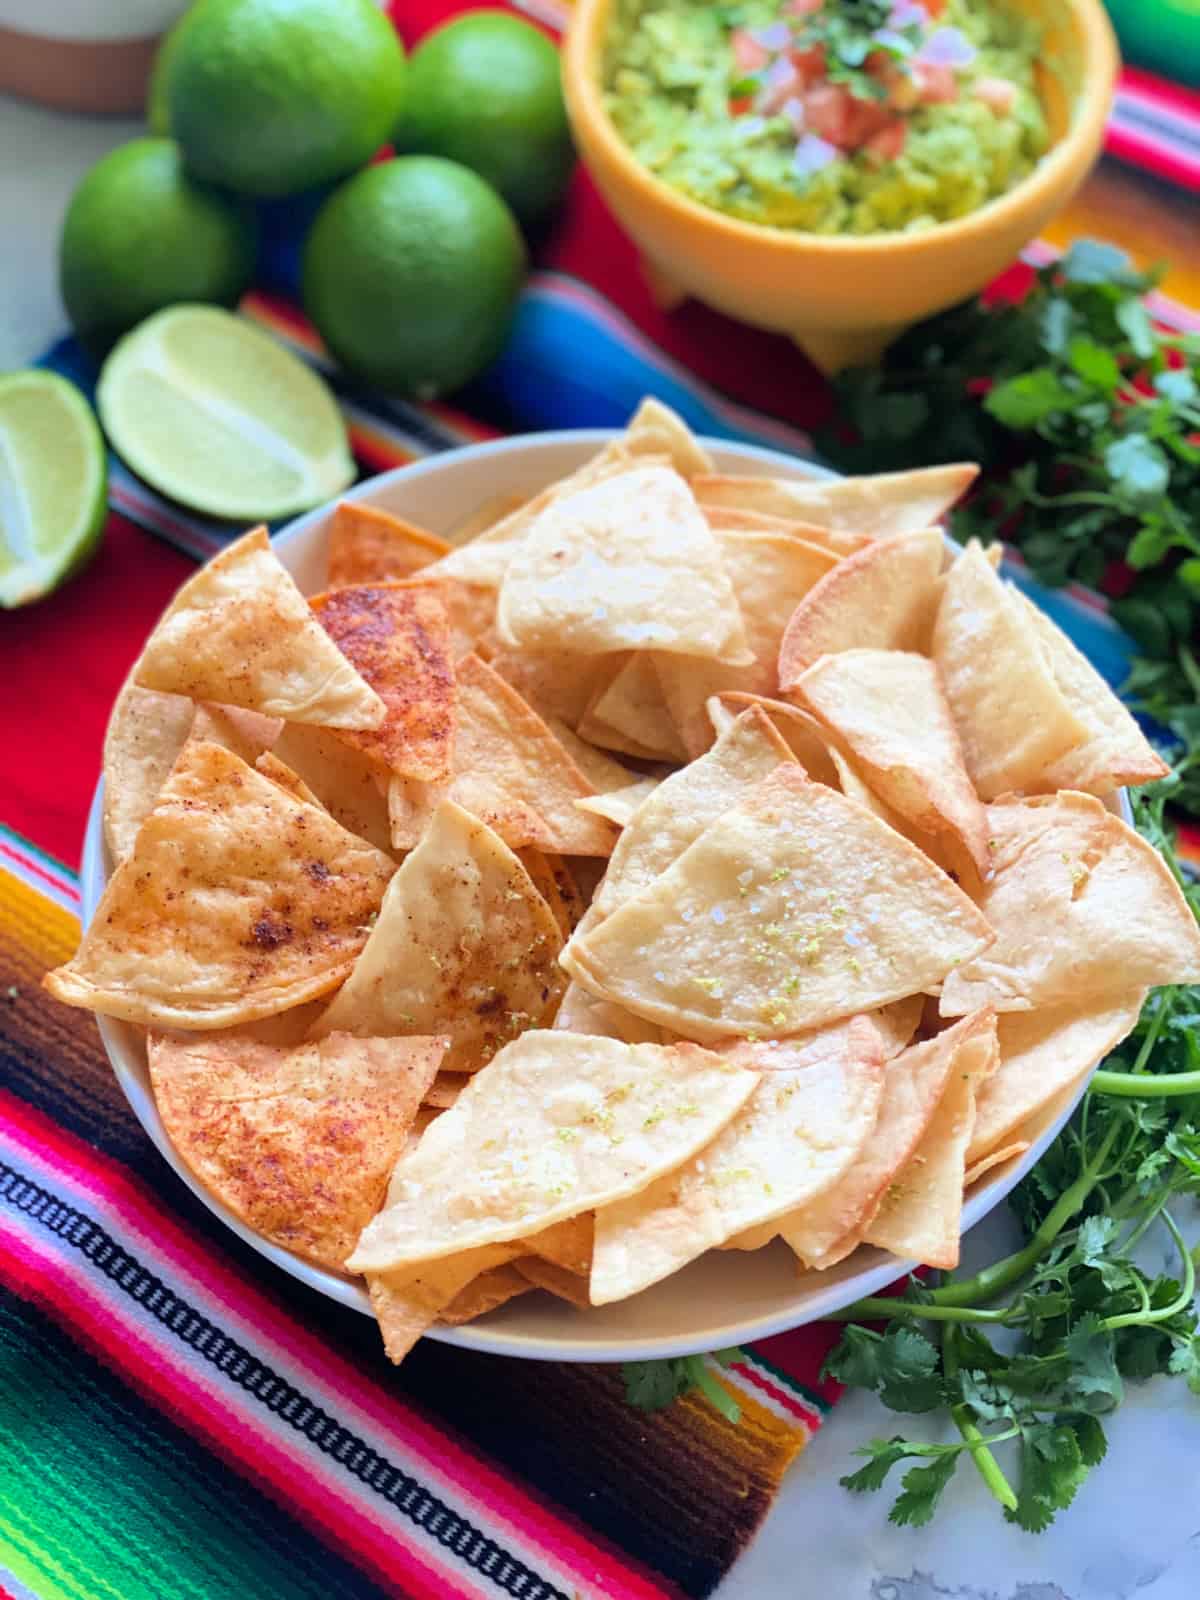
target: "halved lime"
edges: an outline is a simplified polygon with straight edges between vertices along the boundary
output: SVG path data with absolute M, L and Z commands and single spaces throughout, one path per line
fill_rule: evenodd
M 356 475 L 342 417 L 326 383 L 274 339 L 234 314 L 206 305 L 178 305 L 152 315 L 118 343 L 104 364 L 96 392 L 100 417 L 111 443 L 128 466 L 158 491 L 188 507 L 229 520 L 269 520 L 309 508 L 341 492 Z
M 0 607 L 22 606 L 51 592 L 78 570 L 96 548 L 105 522 L 107 476 L 106 453 L 100 430 L 85 398 L 70 382 L 47 371 L 29 370 L 0 375 Z

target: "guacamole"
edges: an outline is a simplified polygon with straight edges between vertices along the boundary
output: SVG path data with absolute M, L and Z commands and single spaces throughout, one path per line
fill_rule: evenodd
M 618 132 L 639 160 L 660 179 L 705 205 L 753 223 L 826 234 L 914 232 L 967 214 L 1010 189 L 1032 170 L 1050 142 L 1033 75 L 1040 37 L 1036 24 L 1000 3 L 977 0 L 755 0 L 715 5 L 702 0 L 615 0 L 603 69 L 606 107 Z

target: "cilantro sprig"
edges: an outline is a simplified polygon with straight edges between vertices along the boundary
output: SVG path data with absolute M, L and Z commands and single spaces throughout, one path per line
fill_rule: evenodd
M 1178 1378 L 1200 1398 L 1200 1334 L 1194 1299 L 1200 1246 L 1189 1248 L 1177 1220 L 1180 1202 L 1200 1196 L 1200 985 L 1163 988 L 1152 993 L 1130 1038 L 1108 1058 L 1068 1125 L 1009 1198 L 1024 1238 L 1019 1250 L 969 1276 L 946 1275 L 936 1284 L 912 1277 L 898 1297 L 869 1297 L 839 1314 L 847 1326 L 823 1370 L 842 1384 L 871 1391 L 894 1413 L 949 1416 L 959 1437 L 933 1444 L 897 1433 L 873 1440 L 858 1452 L 865 1462 L 840 1481 L 854 1493 L 881 1491 L 896 1468 L 904 1468 L 890 1514 L 892 1522 L 917 1526 L 930 1521 L 961 1463 L 971 1463 L 1009 1520 L 1030 1531 L 1042 1531 L 1070 1505 L 1107 1449 L 1103 1419 L 1121 1406 L 1128 1384 L 1161 1374 Z M 655 1410 L 696 1386 L 710 1385 L 729 1403 L 698 1358 L 625 1367 L 630 1403 Z M 1133 798 L 1137 828 L 1162 852 L 1195 914 L 1200 915 L 1200 887 L 1185 878 L 1164 811 L 1189 774 L 1178 771 Z M 1138 1247 L 1156 1232 L 1164 1233 L 1178 1260 L 1172 1273 L 1147 1271 Z

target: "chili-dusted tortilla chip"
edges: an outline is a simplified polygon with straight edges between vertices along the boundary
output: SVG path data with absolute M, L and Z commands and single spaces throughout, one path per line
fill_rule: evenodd
M 783 763 L 791 763 L 790 752 L 763 712 L 754 706 L 738 717 L 707 754 L 664 780 L 652 796 L 645 801 L 614 847 L 607 871 L 580 928 L 581 935 L 654 882 L 719 816 Z
M 502 1050 L 451 1107 L 432 1124 L 416 1149 L 397 1162 L 387 1207 L 366 1227 L 349 1262 L 351 1270 L 379 1272 L 529 1235 L 553 1223 L 626 1197 L 687 1160 L 731 1119 L 759 1082 L 759 1075 L 695 1045 L 628 1045 L 612 1040 L 546 1030 L 526 1033 Z
M 878 1208 L 862 1230 L 862 1240 L 903 1258 L 951 1271 L 959 1262 L 966 1151 L 974 1121 L 976 1088 L 989 1069 L 995 1050 L 994 1036 L 984 1024 L 958 1047 L 943 1093 L 912 1155 L 884 1190 Z
M 561 1031 L 619 1039 L 629 1043 L 664 1043 L 662 1029 L 610 1002 L 593 995 L 574 980 L 567 983 L 553 1026 Z
M 970 899 L 914 846 L 844 796 L 810 781 L 793 765 L 780 767 L 721 816 L 657 879 L 591 929 L 584 923 L 560 958 L 571 976 L 601 995 L 686 1037 L 708 1039 L 756 1033 L 767 1038 L 782 1037 L 922 991 L 987 947 L 993 934 Z
M 654 656 L 645 652 L 634 652 L 621 660 L 614 673 L 603 682 L 578 722 L 579 734 L 590 742 L 643 759 L 686 762 L 688 754 L 668 707 Z
M 747 644 L 755 659 L 743 667 L 664 654 L 655 658 L 666 703 L 690 756 L 700 755 L 712 743 L 712 731 L 705 705 L 710 695 L 731 690 L 763 695 L 773 694 L 777 686 L 777 660 L 784 631 L 800 600 L 835 566 L 836 558 L 826 551 L 785 535 L 729 531 L 715 535 L 745 626 Z
M 657 1282 L 736 1233 L 782 1215 L 826 1191 L 849 1169 L 874 1128 L 882 1086 L 884 1058 L 879 1036 L 867 1019 L 830 1034 L 822 1051 L 815 1041 L 788 1041 L 772 1045 L 739 1045 L 730 1055 L 748 1066 L 768 1068 L 751 1096 L 722 1131 L 691 1160 L 634 1195 L 598 1210 L 589 1292 L 594 1305 L 623 1299 Z
M 332 731 L 297 723 L 288 723 L 270 752 L 306 783 L 321 804 L 347 829 L 384 851 L 391 848 L 386 792 L 389 774 L 373 758 L 353 747 Z
M 668 467 L 641 466 L 551 503 L 529 527 L 504 573 L 497 610 L 497 627 L 503 644 L 539 649 L 568 649 L 584 655 L 636 649 L 714 658 L 739 666 L 752 660 L 738 606 L 715 539 L 683 478 Z
M 778 1231 L 801 1261 L 813 1268 L 830 1266 L 856 1248 L 864 1221 L 873 1214 L 888 1186 L 913 1155 L 938 1106 L 962 1048 L 979 1033 L 988 1034 L 993 1020 L 990 1013 L 968 1018 L 931 1039 L 909 1047 L 887 1064 L 875 1127 L 858 1158 L 838 1183 L 814 1202 L 789 1214 L 778 1222 Z
M 1047 790 L 1072 789 L 1104 795 L 1123 785 L 1138 785 L 1163 777 L 1169 770 L 1165 762 L 1158 756 L 1132 716 L 1099 673 L 1052 620 L 1015 588 L 1012 594 L 1030 620 L 1057 685 L 1073 713 L 1087 729 L 1087 741 L 1054 761 L 1042 774 L 1038 787 Z
M 514 1262 L 495 1266 L 482 1273 L 460 1291 L 451 1302 L 439 1312 L 437 1320 L 444 1325 L 456 1326 L 471 1322 L 533 1288 L 531 1281 L 517 1270 Z
M 221 746 L 200 742 L 186 746 L 127 857 L 114 873 L 74 959 L 45 978 L 48 990 L 64 1002 L 156 1027 L 195 1029 L 232 1026 L 287 1009 L 328 992 L 345 978 L 366 941 L 366 928 L 395 869 L 390 858 L 348 832 L 323 810 L 297 801 Z
M 452 546 L 437 536 L 381 509 L 359 503 L 342 501 L 335 508 L 331 522 L 328 541 L 328 584 L 329 588 L 374 584 L 391 579 L 407 577 L 449 552 Z
M 387 712 L 384 703 L 311 615 L 307 602 L 271 549 L 265 527 L 251 531 L 212 560 L 182 586 L 158 622 L 135 669 L 135 682 L 142 687 L 255 710 L 269 716 L 348 729 L 379 728 Z
M 1000 1016 L 998 1024 L 999 1064 L 996 1072 L 977 1090 L 975 1126 L 967 1153 L 968 1164 L 977 1163 L 1045 1104 L 1116 1048 L 1137 1023 L 1146 995 L 1144 988 L 1124 995 L 1098 999 L 1090 1006 L 1075 1003 Z
M 457 667 L 457 723 L 453 776 L 444 794 L 489 825 L 514 849 L 531 845 L 559 853 L 607 856 L 616 838 L 616 829 L 606 820 L 577 811 L 574 801 L 594 793 L 590 784 L 536 712 L 487 664 L 471 655 Z M 388 796 L 396 848 L 405 847 L 423 832 L 426 816 L 440 796 L 437 791 L 425 793 L 394 781 Z
M 710 503 L 720 502 L 750 510 L 800 519 L 831 529 L 885 538 L 924 529 L 937 522 L 961 498 L 978 474 L 978 466 L 965 463 L 860 477 L 797 479 L 727 476 L 698 477 L 695 482 L 696 493 Z
M 734 691 L 712 696 L 707 704 L 707 711 L 715 736 L 720 737 L 740 714 L 753 705 L 762 710 L 801 766 L 810 777 L 831 787 L 839 787 L 839 771 L 829 735 L 813 717 L 790 702 Z
M 185 697 L 142 689 L 130 677 L 123 685 L 110 716 L 103 749 L 104 805 L 103 817 L 106 842 L 114 864 L 130 853 L 140 826 L 151 809 L 190 732 L 195 713 L 194 703 Z
M 1050 1006 L 1112 1000 L 1144 985 L 1200 982 L 1200 930 L 1169 868 L 1151 845 L 1092 797 L 1067 791 L 1055 796 L 996 803 L 987 809 L 993 870 L 978 904 L 997 935 L 992 947 L 964 961 L 946 977 L 941 998 L 942 1015 L 958 1015 L 990 1002 L 1001 1012 L 1029 1011 Z
M 527 1280 L 531 1287 L 545 1290 L 556 1297 L 583 1309 L 590 1307 L 589 1278 L 586 1273 L 580 1274 L 568 1271 L 552 1263 L 533 1256 L 520 1257 L 513 1265 L 514 1270 Z
M 934 626 L 932 652 L 962 744 L 966 767 L 981 798 L 988 801 L 1003 793 L 1033 787 L 1050 764 L 1087 741 L 1090 730 L 1072 709 L 1054 677 L 1032 622 L 1013 589 L 998 577 L 975 540 L 970 543 L 947 572 Z
M 576 801 L 577 807 L 590 813 L 607 819 L 622 828 L 628 825 L 642 805 L 659 786 L 662 780 L 650 776 L 635 781 L 623 788 L 602 793 L 592 797 Z
M 437 1038 L 359 1039 L 340 1034 L 289 1048 L 272 1047 L 234 1034 L 219 1033 L 185 1039 L 151 1034 L 148 1045 L 149 1069 L 157 1105 L 172 1144 L 201 1183 L 256 1232 L 324 1267 L 339 1271 L 365 1225 L 378 1210 L 419 1103 L 433 1081 L 447 1041 Z
M 455 727 L 455 679 L 446 611 L 437 585 L 387 583 L 333 589 L 312 598 L 310 605 L 321 624 L 388 707 L 385 722 L 372 732 L 344 732 L 344 740 L 400 776 L 432 783 L 448 778 L 452 768 Z
M 989 871 L 987 817 L 965 771 L 960 743 L 932 661 L 909 652 L 855 649 L 819 659 L 793 684 L 793 695 L 842 741 L 872 790 L 914 827 L 926 833 L 950 832 L 960 842 L 982 877 Z
M 781 689 L 789 693 L 804 671 L 822 656 L 861 646 L 895 651 L 917 649 L 925 644 L 938 602 L 937 579 L 945 557 L 945 542 L 939 529 L 927 528 L 870 545 L 840 563 L 808 592 L 793 613 L 782 635 L 778 658 L 778 678 Z
M 397 871 L 360 958 L 314 1032 L 344 1031 L 367 1037 L 431 1033 L 448 1035 L 452 1043 L 441 1066 L 448 1071 L 475 1071 L 522 1028 L 544 1024 L 554 1013 L 564 981 L 554 962 L 562 941 L 555 919 L 518 859 L 487 826 L 449 801 L 437 809 L 426 835 Z
M 976 1182 L 988 1172 L 1012 1159 L 1025 1153 L 1030 1148 L 1031 1140 L 1020 1137 L 981 1158 L 966 1169 L 963 1182 L 964 1191 L 969 1191 Z

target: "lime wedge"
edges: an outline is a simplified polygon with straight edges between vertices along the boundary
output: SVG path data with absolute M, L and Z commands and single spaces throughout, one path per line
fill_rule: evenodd
M 275 340 L 232 313 L 211 306 L 178 305 L 153 314 L 119 342 L 104 363 L 97 390 L 98 411 L 110 441 L 125 463 L 158 491 L 190 508 L 231 520 L 269 520 L 307 509 L 339 493 L 355 478 L 344 423 L 330 390 L 319 377 Z
M 54 590 L 85 563 L 98 544 L 106 517 L 106 453 L 100 430 L 85 398 L 71 383 L 47 371 L 29 370 L 0 375 L 0 607 L 11 608 L 33 602 Z

